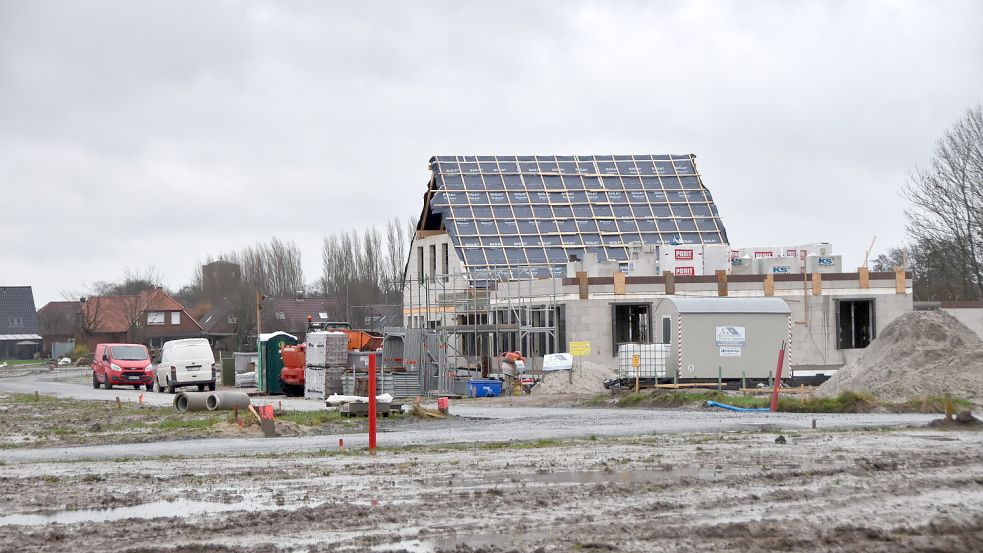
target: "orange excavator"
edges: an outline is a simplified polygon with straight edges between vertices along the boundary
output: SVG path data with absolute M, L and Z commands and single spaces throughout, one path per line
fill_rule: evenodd
M 283 363 L 283 367 L 281 371 L 281 384 L 286 395 L 303 395 L 304 391 L 306 360 L 306 343 L 294 345 L 286 345 L 281 348 L 280 353 Z M 348 336 L 348 351 L 376 351 L 382 344 L 383 336 L 376 332 L 361 330 L 354 330 L 348 322 L 314 322 L 309 315 L 307 333 L 320 332 L 342 332 Z

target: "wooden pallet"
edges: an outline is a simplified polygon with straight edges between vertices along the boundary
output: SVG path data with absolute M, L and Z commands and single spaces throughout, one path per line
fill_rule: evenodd
M 351 417 L 367 417 L 369 412 L 369 403 L 354 402 L 342 405 L 339 411 L 342 416 Z M 376 412 L 377 416 L 388 417 L 390 413 L 391 405 L 390 403 L 377 402 L 376 407 Z

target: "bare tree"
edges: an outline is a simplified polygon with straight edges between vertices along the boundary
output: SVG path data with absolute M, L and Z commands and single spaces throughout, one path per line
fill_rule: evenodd
M 406 228 L 397 218 L 393 218 L 387 225 L 386 238 L 386 254 L 383 272 L 384 287 L 390 298 L 398 300 L 403 289 L 405 267 L 409 245 L 409 239 Z
M 875 272 L 884 272 L 893 271 L 895 267 L 907 268 L 907 255 L 905 249 L 896 247 L 891 249 L 885 254 L 880 254 L 871 261 L 871 270 Z
M 925 260 L 952 265 L 938 268 L 952 274 L 959 283 L 959 290 L 953 291 L 959 299 L 983 299 L 983 104 L 967 111 L 964 118 L 947 130 L 937 144 L 928 168 L 918 169 L 906 184 L 903 193 L 912 205 L 906 211 L 908 232 L 914 241 L 924 248 Z M 948 248 L 944 252 L 937 248 Z
M 297 291 L 305 289 L 301 252 L 294 242 L 281 240 L 274 236 L 269 243 L 259 243 L 236 252 L 232 252 L 219 255 L 216 259 L 237 263 L 240 267 L 242 284 L 245 288 L 272 296 L 286 297 L 291 296 Z M 196 275 L 200 282 L 201 275 Z

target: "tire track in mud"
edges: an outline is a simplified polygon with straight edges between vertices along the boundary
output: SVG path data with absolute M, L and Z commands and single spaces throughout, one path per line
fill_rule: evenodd
M 85 470 L 107 475 L 112 463 L 15 465 L 0 481 L 3 497 L 29 486 L 43 492 L 42 500 L 13 500 L 9 511 L 28 512 L 59 497 L 74 506 L 97 506 L 111 496 L 110 506 L 161 497 L 217 498 L 227 502 L 252 501 L 272 510 L 217 513 L 187 518 L 129 519 L 122 537 L 119 522 L 34 526 L 0 526 L 0 551 L 75 551 L 89 549 L 144 551 L 356 551 L 379 550 L 546 553 L 556 551 L 864 551 L 983 551 L 983 433 L 869 433 L 791 434 L 787 445 L 776 444 L 772 434 L 678 435 L 634 439 L 581 441 L 536 448 L 467 448 L 384 452 L 375 458 L 359 455 L 228 457 L 201 460 L 169 459 L 115 465 L 119 479 L 86 479 Z M 140 474 L 153 467 L 159 478 L 148 483 Z M 947 436 L 946 441 L 925 440 L 925 436 Z

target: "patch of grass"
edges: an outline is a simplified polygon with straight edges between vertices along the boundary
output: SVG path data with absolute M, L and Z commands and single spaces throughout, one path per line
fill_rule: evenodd
M 10 367 L 22 365 L 36 365 L 47 366 L 48 361 L 44 359 L 25 359 L 21 360 L 3 360 L 0 364 L 5 363 Z
M 77 434 L 80 431 L 76 428 L 68 427 L 55 427 L 50 430 L 51 433 L 61 436 Z
M 5 403 L 16 403 L 20 404 L 33 403 L 49 403 L 61 401 L 65 401 L 53 396 L 43 395 L 37 395 L 37 399 L 33 393 L 31 394 L 12 394 L 6 398 Z
M 565 444 L 563 441 L 555 439 L 538 439 L 540 440 L 515 442 L 496 442 L 482 443 L 477 445 L 477 449 L 486 450 L 511 449 L 532 449 L 558 447 Z
M 834 397 L 818 397 L 811 395 L 804 397 L 789 394 L 780 396 L 778 406 L 779 412 L 826 413 L 866 413 L 878 410 L 893 412 L 926 413 L 943 413 L 945 408 L 945 399 L 940 396 L 932 396 L 901 403 L 884 402 L 869 393 L 844 392 Z M 771 401 L 770 395 L 733 395 L 714 390 L 702 391 L 687 391 L 659 389 L 611 396 L 599 395 L 584 402 L 587 406 L 614 405 L 620 407 L 649 407 L 672 408 L 688 406 L 693 407 L 704 405 L 708 400 L 744 408 L 768 408 Z M 972 409 L 973 404 L 965 399 L 953 398 L 955 411 Z
M 292 422 L 302 426 L 314 427 L 326 425 L 326 424 L 343 420 L 339 411 L 315 410 L 317 411 L 285 411 L 276 415 L 277 420 L 283 420 Z
M 617 405 L 621 407 L 628 407 L 640 404 L 650 398 L 650 395 L 642 392 L 631 393 L 618 398 Z

